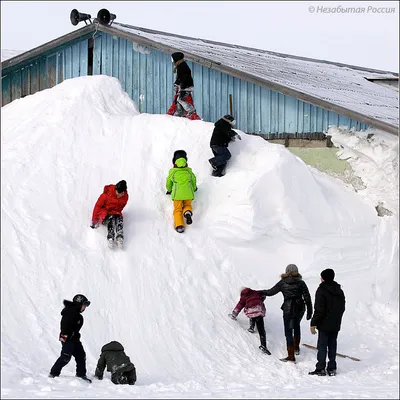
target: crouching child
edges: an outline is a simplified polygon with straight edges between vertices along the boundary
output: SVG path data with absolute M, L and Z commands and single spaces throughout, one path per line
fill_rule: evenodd
M 130 358 L 125 354 L 123 345 L 116 341 L 111 341 L 111 342 L 103 346 L 101 350 L 101 354 L 95 371 L 95 377 L 102 381 L 104 370 L 107 366 L 107 371 L 111 372 L 111 381 L 115 384 L 125 384 L 134 385 L 137 379 L 135 366 L 130 360 Z

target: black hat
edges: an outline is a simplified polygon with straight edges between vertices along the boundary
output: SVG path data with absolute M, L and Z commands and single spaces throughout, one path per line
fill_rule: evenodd
M 228 114 L 224 116 L 221 118 L 232 125 L 230 126 L 234 126 L 236 121 L 235 121 L 234 117 Z
M 127 185 L 125 180 L 122 180 L 120 181 L 116 184 L 115 189 L 116 189 L 118 193 L 122 193 L 126 191 L 127 189 Z
M 326 269 L 322 271 L 321 274 L 322 279 L 326 282 L 333 282 L 335 275 L 335 273 L 333 269 Z
M 186 151 L 182 150 L 176 150 L 174 153 L 172 161 L 173 164 L 175 164 L 175 161 L 180 158 L 184 158 L 187 162 L 187 155 Z
M 176 63 L 178 61 L 182 59 L 184 59 L 184 54 L 181 52 L 176 52 L 171 55 L 171 56 L 174 62 Z
M 78 303 L 78 304 L 86 306 L 86 307 L 90 305 L 90 301 L 86 298 L 87 297 L 81 294 L 78 294 L 74 296 L 73 301 L 74 303 Z

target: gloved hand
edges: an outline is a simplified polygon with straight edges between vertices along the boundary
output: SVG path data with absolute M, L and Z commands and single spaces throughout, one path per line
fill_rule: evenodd
M 59 341 L 63 343 L 65 343 L 67 340 L 68 336 L 63 334 L 60 334 Z
M 99 227 L 99 223 L 97 222 L 93 222 L 93 220 L 90 226 L 92 229 L 97 229 Z
M 166 194 L 166 195 L 170 195 L 171 193 L 171 191 L 167 191 Z
M 314 326 L 312 326 L 310 327 L 310 331 L 314 336 L 316 333 L 316 328 L 318 327 Z
M 229 317 L 234 320 L 237 320 L 236 316 L 233 314 L 228 314 Z
M 310 313 L 311 314 L 307 314 L 306 319 L 306 320 L 310 320 L 312 318 L 312 314 Z

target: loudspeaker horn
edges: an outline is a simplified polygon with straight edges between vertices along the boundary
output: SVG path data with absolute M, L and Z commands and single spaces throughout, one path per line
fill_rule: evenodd
M 90 14 L 80 13 L 76 10 L 78 9 L 73 9 L 70 14 L 70 20 L 72 24 L 72 25 L 76 26 L 79 22 L 84 21 L 87 26 L 86 20 L 90 20 L 91 16 Z
M 111 14 L 107 9 L 100 9 L 97 15 L 97 20 L 103 25 L 111 25 L 116 16 L 115 14 Z

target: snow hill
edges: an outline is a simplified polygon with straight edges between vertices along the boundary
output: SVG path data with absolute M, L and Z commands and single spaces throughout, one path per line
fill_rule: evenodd
M 311 168 L 283 147 L 243 133 L 242 140 L 229 145 L 233 156 L 224 178 L 212 178 L 208 158 L 212 155 L 208 145 L 214 124 L 162 115 L 141 114 L 115 78 L 97 76 L 69 79 L 55 87 L 15 101 L 2 108 L 2 334 L 1 338 L 2 398 L 234 398 L 399 398 L 398 366 L 398 214 L 379 218 L 369 195 L 362 196 L 341 181 Z M 296 365 L 288 365 L 277 360 L 286 355 L 280 295 L 267 299 L 266 331 L 271 357 L 258 352 L 259 338 L 240 328 L 249 326 L 243 312 L 236 323 L 227 317 L 239 299 L 239 287 L 244 286 L 260 289 L 273 287 L 288 263 L 297 263 L 314 299 L 321 270 L 332 267 L 346 295 L 347 306 L 338 342 L 338 352 L 361 358 L 361 362 L 338 358 L 338 374 L 335 378 L 307 376 L 316 364 L 316 352 L 303 348 Z M 61 349 L 58 339 L 62 299 L 71 299 L 76 293 L 84 293 L 92 303 L 85 312 L 81 338 L 86 351 L 89 377 L 93 374 L 102 345 L 114 339 L 121 342 L 137 368 L 138 382 L 131 387 L 113 385 L 107 372 L 103 381 L 88 385 L 75 379 L 75 363 L 73 359 L 57 380 L 46 378 Z M 192 225 L 181 235 L 173 230 L 171 197 L 165 195 L 165 182 L 174 150 L 185 149 L 198 181 Z M 105 227 L 93 230 L 89 227 L 93 206 L 105 185 L 126 179 L 130 198 L 125 210 L 125 251 L 107 249 Z M 316 345 L 316 336 L 311 335 L 305 318 L 302 322 L 302 342 Z M 377 163 L 377 158 L 364 157 L 359 145 L 357 155 L 367 163 Z M 390 144 L 394 162 L 398 159 L 398 145 Z M 392 168 L 393 182 L 398 178 L 398 168 Z

